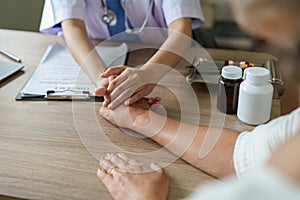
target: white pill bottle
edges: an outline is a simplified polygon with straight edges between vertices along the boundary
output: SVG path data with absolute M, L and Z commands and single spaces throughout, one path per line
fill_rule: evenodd
M 272 104 L 273 90 L 274 90 L 272 85 L 270 82 L 270 73 L 268 69 L 260 67 L 253 67 L 245 69 L 243 77 L 244 81 L 241 83 L 240 87 L 238 105 L 237 115 L 240 121 L 252 125 L 257 125 L 262 124 L 266 122 L 270 119 L 271 108 Z

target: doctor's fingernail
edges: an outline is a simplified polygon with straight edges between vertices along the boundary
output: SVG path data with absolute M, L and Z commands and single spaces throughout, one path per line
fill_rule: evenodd
M 124 102 L 124 105 L 129 106 L 130 102 L 131 101 L 127 100 Z

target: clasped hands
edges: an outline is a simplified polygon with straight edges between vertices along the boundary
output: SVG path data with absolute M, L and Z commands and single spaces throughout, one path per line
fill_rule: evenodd
M 139 108 L 143 110 L 148 110 L 150 106 L 160 104 L 160 97 L 150 98 L 143 98 L 151 93 L 156 85 L 155 83 L 156 81 L 153 75 L 152 69 L 146 67 L 136 68 L 132 68 L 124 66 L 117 66 L 119 67 L 110 68 L 100 75 L 100 80 L 98 83 L 97 88 L 95 92 L 96 96 L 104 96 L 104 101 L 101 109 L 100 110 L 100 114 L 109 121 L 116 125 L 116 122 L 113 116 L 113 113 L 118 113 L 119 116 L 125 116 L 124 113 L 127 112 L 125 106 L 132 105 L 132 107 Z M 124 120 L 118 120 L 118 125 L 123 127 L 126 125 L 119 121 L 123 121 Z M 119 108 L 117 112 L 112 112 L 118 109 L 115 108 Z

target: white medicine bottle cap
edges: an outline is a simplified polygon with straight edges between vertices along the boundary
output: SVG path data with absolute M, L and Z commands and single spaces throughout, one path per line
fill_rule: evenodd
M 236 66 L 224 66 L 222 69 L 222 77 L 226 79 L 234 80 L 241 79 L 242 77 L 242 69 L 240 67 Z
M 265 84 L 269 83 L 270 77 L 270 73 L 268 69 L 261 67 L 250 67 L 252 68 L 247 68 L 244 72 L 244 76 L 243 78 L 248 82 L 257 85 Z

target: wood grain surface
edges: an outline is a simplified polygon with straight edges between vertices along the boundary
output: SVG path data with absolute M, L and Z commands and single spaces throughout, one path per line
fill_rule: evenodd
M 97 178 L 96 173 L 99 158 L 106 152 L 121 150 L 135 155 L 150 154 L 146 160 L 151 158 L 151 152 L 160 151 L 163 147 L 148 139 L 130 135 L 126 131 L 113 126 L 98 115 L 100 103 L 90 102 L 35 101 L 15 101 L 15 97 L 30 77 L 41 59 L 48 45 L 57 42 L 57 37 L 37 33 L 7 30 L 0 30 L 0 46 L 5 49 L 21 57 L 26 67 L 24 73 L 20 73 L 0 84 L 0 194 L 17 198 L 32 199 L 70 199 L 74 200 L 95 199 L 111 199 L 109 193 Z M 176 94 L 169 88 L 162 86 L 157 87 L 153 94 L 160 95 L 163 99 L 161 108 L 157 111 L 166 114 L 170 117 L 193 123 L 198 118 L 197 123 L 203 125 L 213 124 L 242 131 L 254 128 L 240 122 L 235 115 L 218 118 L 221 114 L 214 107 L 214 99 L 216 99 L 216 87 L 199 84 L 193 84 L 192 86 L 198 105 L 193 105 L 190 98 L 184 98 L 181 102 L 176 98 Z M 199 185 L 204 184 L 215 179 L 193 167 L 163 150 L 162 158 L 168 160 L 173 156 L 175 161 L 164 167 L 170 179 L 170 190 L 169 199 L 178 199 L 186 197 Z M 215 50 L 208 50 L 213 58 L 224 59 L 233 56 L 238 58 L 262 62 L 268 59 L 271 55 L 256 53 Z M 128 63 L 133 66 L 142 64 L 154 51 L 143 50 L 130 53 Z M 272 112 L 272 118 L 279 115 L 279 102 L 274 100 Z M 181 88 L 180 81 L 168 77 L 167 81 L 176 88 Z M 97 141 L 94 136 L 98 134 L 105 139 Z M 6 60 L 5 56 L 0 56 L 0 59 Z M 186 63 L 182 63 L 182 72 Z M 199 111 L 195 108 L 199 106 Z

